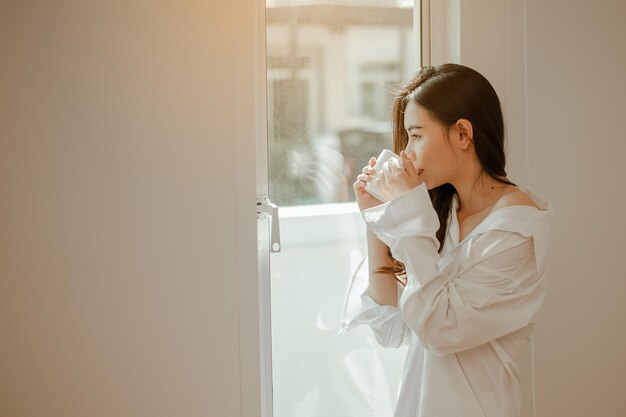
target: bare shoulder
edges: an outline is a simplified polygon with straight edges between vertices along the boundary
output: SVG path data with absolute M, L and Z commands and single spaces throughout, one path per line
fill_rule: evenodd
M 539 209 L 538 205 L 527 194 L 511 185 L 510 190 L 501 197 L 496 203 L 493 208 L 493 210 L 504 207 L 508 206 L 512 206 L 523 205 L 535 207 Z

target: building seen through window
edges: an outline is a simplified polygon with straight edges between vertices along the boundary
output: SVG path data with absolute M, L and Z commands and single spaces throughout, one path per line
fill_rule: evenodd
M 269 189 L 270 199 L 279 206 L 344 202 L 355 200 L 352 184 L 370 157 L 378 155 L 381 149 L 391 146 L 391 112 L 394 87 L 413 75 L 413 2 L 385 0 L 349 0 L 326 2 L 268 0 L 266 9 L 268 124 L 270 182 Z

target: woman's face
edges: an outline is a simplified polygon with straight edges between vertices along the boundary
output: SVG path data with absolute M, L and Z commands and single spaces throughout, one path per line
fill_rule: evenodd
M 406 107 L 404 117 L 404 127 L 408 135 L 408 142 L 405 150 L 406 154 L 415 153 L 417 157 L 413 163 L 419 174 L 421 179 L 429 190 L 451 181 L 456 170 L 457 161 L 454 152 L 448 143 L 448 129 L 433 119 L 425 109 L 411 100 Z

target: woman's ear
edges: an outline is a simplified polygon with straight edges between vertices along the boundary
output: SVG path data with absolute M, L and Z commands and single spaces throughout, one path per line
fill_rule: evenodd
M 469 120 L 465 119 L 460 119 L 456 122 L 455 126 L 458 133 L 459 146 L 462 150 L 466 150 L 470 145 L 473 141 L 473 128 L 472 124 Z

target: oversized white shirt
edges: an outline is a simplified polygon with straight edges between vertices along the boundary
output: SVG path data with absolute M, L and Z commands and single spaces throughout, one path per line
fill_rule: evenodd
M 364 210 L 362 216 L 368 226 L 391 250 L 393 256 L 405 264 L 407 275 L 407 287 L 398 284 L 398 306 L 380 305 L 369 296 L 369 272 L 362 261 L 354 275 L 346 297 L 339 335 L 359 325 L 369 325 L 378 343 L 385 347 L 408 346 L 394 417 L 520 417 L 522 410 L 522 394 L 519 369 L 516 363 L 527 345 L 547 292 L 545 256 L 550 240 L 554 208 L 549 201 L 521 186 L 516 187 L 531 197 L 540 208 L 522 205 L 507 206 L 494 210 L 460 242 L 456 211 L 459 205 L 458 196 L 454 196 L 448 222 L 448 230 L 441 256 L 436 234 L 440 224 L 424 182 L 392 200 L 379 206 Z

